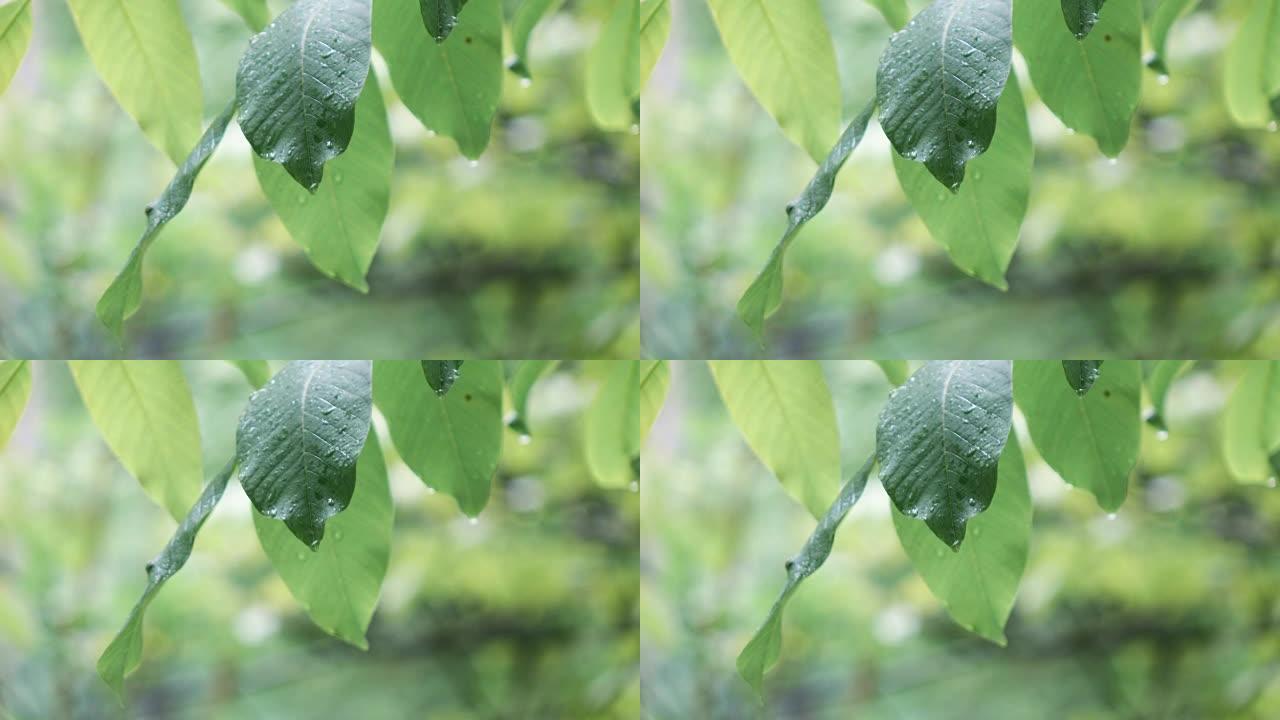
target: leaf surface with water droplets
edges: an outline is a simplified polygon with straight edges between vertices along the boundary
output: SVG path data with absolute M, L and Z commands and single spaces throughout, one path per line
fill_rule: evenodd
M 1096 382 L 1101 372 L 1103 361 L 1099 360 L 1064 360 L 1062 363 L 1065 376 L 1069 385 L 1081 396 L 1086 395 Z
M 448 393 L 461 374 L 461 368 L 465 361 L 461 360 L 422 360 L 421 365 L 423 373 L 428 384 L 437 395 L 442 397 Z
M 420 12 L 425 26 L 429 34 L 438 42 L 444 42 L 458 24 L 458 17 L 463 8 L 467 4 L 467 0 L 420 0 Z
M 1097 22 L 1105 0 L 1061 0 L 1061 8 L 1064 19 L 1068 28 L 1078 40 L 1087 37 Z

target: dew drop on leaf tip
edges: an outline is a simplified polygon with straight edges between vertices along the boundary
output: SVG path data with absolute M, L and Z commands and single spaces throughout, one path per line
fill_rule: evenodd
M 469 517 L 468 520 L 468 525 L 475 526 L 479 524 L 479 517 Z
M 1113 512 L 1107 514 L 1107 516 L 1106 516 L 1108 520 L 1115 520 L 1117 517 L 1117 513 Z

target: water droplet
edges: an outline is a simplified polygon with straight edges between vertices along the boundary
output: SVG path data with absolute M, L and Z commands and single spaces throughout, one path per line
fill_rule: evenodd
M 437 490 L 434 488 L 429 486 L 426 488 L 428 496 L 429 495 L 433 495 L 437 493 Z
M 478 525 L 479 521 L 479 517 L 470 517 L 472 518 L 468 518 L 468 524 L 473 526 Z
M 1274 476 L 1268 478 L 1267 483 L 1268 487 L 1274 488 L 1277 487 L 1277 478 Z
M 468 162 L 468 163 L 471 168 L 475 168 L 479 166 L 480 164 L 479 160 L 475 159 L 473 159 Z
M 531 78 L 521 78 L 520 82 L 520 86 L 524 88 L 528 88 L 531 86 L 532 82 Z
M 305 561 L 306 559 L 306 554 L 303 552 L 298 552 L 296 557 L 298 561 Z
M 1280 128 L 1280 125 L 1278 125 L 1277 121 L 1270 121 L 1267 126 L 1268 131 L 1273 132 L 1277 132 L 1277 129 Z
M 632 481 L 630 484 L 630 488 L 631 492 L 635 493 L 639 493 L 639 485 L 638 481 Z
M 1158 84 L 1163 85 L 1167 85 L 1169 82 L 1169 76 L 1166 74 L 1160 74 L 1156 77 Z
M 1110 520 L 1115 520 L 1117 517 L 1117 513 L 1113 512 L 1107 514 L 1107 519 Z
M 344 536 L 343 530 L 338 530 L 334 532 L 334 541 L 341 541 Z
M 527 434 L 521 434 L 518 438 L 519 444 L 528 446 L 531 442 L 531 437 Z
M 1169 435 L 1168 431 L 1164 430 L 1158 430 L 1156 434 L 1157 439 L 1161 441 L 1165 441 L 1168 439 Z
M 1109 165 L 1114 166 L 1118 164 L 1118 159 L 1117 157 L 1108 158 L 1108 160 L 1107 161 Z

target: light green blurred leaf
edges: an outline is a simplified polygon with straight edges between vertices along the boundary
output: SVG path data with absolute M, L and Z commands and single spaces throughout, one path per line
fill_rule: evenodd
M 751 92 L 793 142 L 805 149 L 816 162 L 821 162 L 838 131 L 842 109 L 841 89 L 833 42 L 817 0 L 707 0 L 729 56 Z
M 263 387 L 271 379 L 271 370 L 268 362 L 264 360 L 231 360 L 230 362 L 236 366 L 244 375 L 247 381 L 256 389 Z
M 28 361 L 10 360 L 0 362 L 0 451 L 4 448 L 21 418 L 30 394 L 31 382 L 31 368 Z
M 253 31 L 259 32 L 267 25 L 271 18 L 270 13 L 266 0 L 222 0 L 223 4 L 238 14 Z
M 641 362 L 640 383 L 640 443 L 643 443 L 663 406 L 670 382 L 670 368 L 667 361 L 658 361 L 650 360 Z
M 633 103 L 639 94 L 641 85 L 640 56 L 639 52 L 640 12 L 639 0 L 615 0 L 614 8 L 586 60 L 586 97 L 588 108 L 594 120 L 600 127 L 610 130 L 626 130 L 636 122 Z
M 1235 121 L 1244 127 L 1263 127 L 1280 119 L 1274 108 L 1280 96 L 1280 0 L 1253 0 L 1249 12 L 1225 53 L 1225 74 L 1224 79 L 1227 107 Z
M 1122 505 L 1127 494 L 1129 476 L 1136 463 L 1140 446 L 1141 367 L 1138 361 L 1109 361 L 1089 393 L 1081 397 L 1064 379 L 1060 361 L 1017 361 L 1014 368 L 1014 397 L 1025 418 L 1032 439 L 1044 460 L 1067 482 L 1095 494 L 1100 508 L 1113 513 Z
M 643 88 L 657 62 L 668 39 L 672 20 L 670 6 L 668 0 L 641 0 L 640 11 L 640 70 L 639 89 Z
M 821 518 L 840 488 L 841 468 L 839 434 L 832 397 L 821 367 L 816 361 L 708 361 L 714 380 L 731 418 L 756 456 L 770 469 L 790 495 L 808 509 L 815 518 Z
M 1149 25 L 1149 34 L 1153 50 L 1146 62 L 1148 67 L 1163 75 L 1169 75 L 1169 70 L 1165 61 L 1167 38 L 1170 30 L 1175 22 L 1197 4 L 1200 0 L 1163 0 L 1152 16 Z
M 181 519 L 198 496 L 203 476 L 200 429 L 191 391 L 178 361 L 69 361 L 69 366 L 77 387 L 93 421 L 108 446 L 124 466 L 139 482 L 148 495 L 177 519 Z
M 641 363 L 637 361 L 608 361 L 608 374 L 584 417 L 584 436 L 587 464 L 596 480 L 602 486 L 612 488 L 625 487 L 637 479 L 637 466 L 641 439 Z
M 1246 373 L 1232 394 L 1223 414 L 1223 450 L 1228 469 L 1238 481 L 1253 483 L 1263 483 L 1279 474 L 1270 459 L 1280 448 L 1280 361 L 1256 361 L 1248 363 Z
M 1147 416 L 1147 422 L 1160 431 L 1167 432 L 1167 426 L 1164 418 L 1166 397 L 1173 380 L 1194 362 L 1187 360 L 1162 360 L 1143 363 L 1145 383 L 1153 404 L 1152 412 Z
M 30 0 L 18 0 L 0 7 L 0 94 L 5 91 L 19 68 L 28 48 L 33 26 L 30 7 Z
M 513 52 L 507 66 L 512 72 L 525 79 L 531 78 L 528 62 L 528 44 L 531 36 L 538 23 L 547 15 L 553 13 L 563 4 L 564 0 L 522 0 L 510 24 L 510 30 Z
M 907 23 L 910 17 L 910 11 L 905 0 L 868 0 L 883 16 L 893 30 L 901 30 Z
M 906 382 L 910 375 L 908 363 L 904 360 L 889 360 L 885 361 L 874 361 L 879 367 L 891 385 L 895 386 L 899 386 Z
M 507 426 L 517 433 L 526 436 L 532 435 L 528 423 L 527 402 L 533 387 L 541 377 L 552 370 L 560 362 L 553 360 L 525 360 L 520 362 L 508 379 L 507 384 L 512 401 L 513 413 L 507 421 Z

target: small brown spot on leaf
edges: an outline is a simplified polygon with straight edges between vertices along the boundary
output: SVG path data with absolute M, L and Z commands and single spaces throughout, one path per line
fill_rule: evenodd
M 472 401 L 472 394 L 468 393 L 464 395 L 464 400 L 468 402 Z

